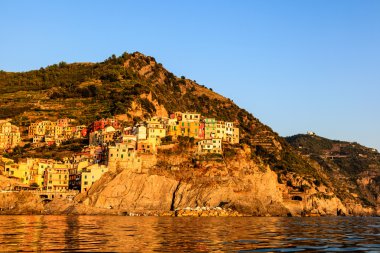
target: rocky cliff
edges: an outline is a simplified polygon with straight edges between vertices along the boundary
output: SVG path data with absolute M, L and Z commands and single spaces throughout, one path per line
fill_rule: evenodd
M 317 185 L 309 180 L 295 174 L 283 175 L 279 176 L 265 164 L 253 162 L 249 157 L 250 149 L 246 146 L 237 150 L 235 155 L 218 160 L 194 162 L 183 153 L 178 160 L 178 154 L 167 154 L 159 154 L 156 166 L 145 168 L 143 173 L 138 173 L 128 170 L 123 170 L 118 173 L 109 173 L 99 181 L 86 193 L 78 196 L 76 200 L 84 205 L 101 209 L 111 209 L 116 210 L 120 213 L 144 213 L 159 214 L 180 209 L 193 208 L 213 208 L 217 207 L 235 210 L 241 214 L 259 216 L 297 216 L 342 215 L 376 215 L 375 211 L 370 208 L 365 208 L 360 205 L 349 205 L 342 202 L 331 189 L 321 184 Z

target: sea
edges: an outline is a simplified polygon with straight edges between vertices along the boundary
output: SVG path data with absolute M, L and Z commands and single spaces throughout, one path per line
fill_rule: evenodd
M 12 215 L 10 216 L 0 216 L 0 252 L 380 252 L 380 217 L 254 217 L 140 217 L 118 216 L 66 216 Z

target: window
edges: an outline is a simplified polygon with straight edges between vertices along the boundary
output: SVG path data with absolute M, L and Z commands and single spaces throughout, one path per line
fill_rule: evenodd
M 88 182 L 86 181 L 84 181 L 84 185 L 88 185 Z

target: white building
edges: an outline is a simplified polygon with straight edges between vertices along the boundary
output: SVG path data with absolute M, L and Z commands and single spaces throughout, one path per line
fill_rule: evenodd
M 222 154 L 222 139 L 218 138 L 219 139 L 216 138 L 212 139 L 208 139 L 202 140 L 198 142 L 198 151 L 197 153 L 201 155 L 204 154 Z

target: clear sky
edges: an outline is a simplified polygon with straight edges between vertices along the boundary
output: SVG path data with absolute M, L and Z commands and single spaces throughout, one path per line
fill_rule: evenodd
M 232 99 L 240 106 L 248 110 L 282 136 L 287 136 L 311 130 L 322 136 L 334 139 L 357 141 L 367 146 L 380 148 L 380 0 L 374 0 L 235 0 L 163 1 L 149 0 L 144 1 L 46 0 L 25 1 L 11 0 L 0 0 L 0 69 L 7 71 L 23 71 L 35 69 L 63 61 L 70 62 L 92 62 L 101 61 L 113 54 L 137 51 L 153 56 L 174 74 L 192 79 Z

